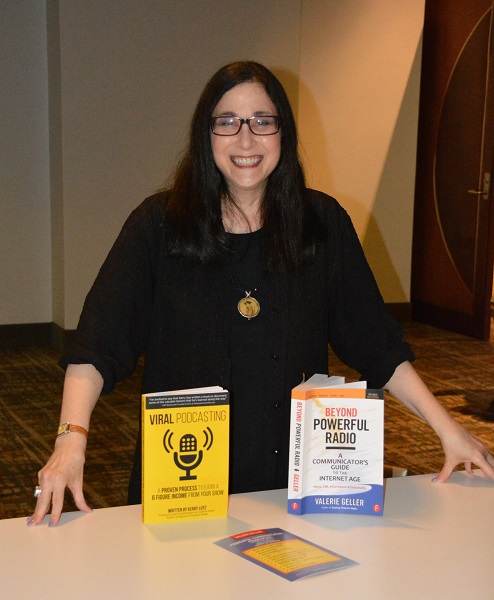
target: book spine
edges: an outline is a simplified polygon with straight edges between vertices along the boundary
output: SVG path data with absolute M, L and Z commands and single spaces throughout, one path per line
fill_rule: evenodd
M 305 401 L 296 398 L 292 398 L 291 411 L 290 447 L 289 468 L 288 512 L 292 514 L 302 514 L 303 473 L 304 441 L 305 415 Z

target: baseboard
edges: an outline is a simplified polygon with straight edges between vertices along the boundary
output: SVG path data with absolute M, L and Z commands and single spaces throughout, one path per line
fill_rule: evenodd
M 0 325 L 0 349 L 19 349 L 25 347 L 52 347 L 61 351 L 67 346 L 67 342 L 73 332 L 70 330 L 66 330 L 54 323 L 36 323 L 34 324 Z
M 75 330 L 67 330 L 52 322 L 51 346 L 55 349 L 62 352 L 68 347 L 69 342 L 71 338 L 74 334 Z
M 0 325 L 0 349 L 17 349 L 30 346 L 39 347 L 51 347 L 62 352 L 67 346 L 71 336 L 73 335 L 73 330 L 66 330 L 54 323 L 38 323 L 34 324 Z M 392 316 L 401 324 L 405 324 L 411 320 L 411 307 L 410 303 L 388 303 L 387 307 Z
M 51 341 L 52 323 L 37 323 L 35 324 L 0 325 L 0 349 L 15 349 L 28 346 L 51 346 Z
M 403 302 L 401 303 L 387 303 L 386 305 L 390 313 L 399 323 L 404 324 L 411 322 L 411 314 L 412 312 L 411 307 L 411 303 Z

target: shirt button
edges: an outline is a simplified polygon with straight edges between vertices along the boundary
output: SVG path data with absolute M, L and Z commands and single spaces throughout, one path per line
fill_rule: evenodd
M 271 359 L 275 361 L 277 361 L 279 358 L 279 356 L 275 353 L 274 352 L 271 356 Z
M 272 307 L 272 312 L 274 313 L 278 313 L 279 311 L 279 307 L 275 306 Z
M 274 449 L 276 450 L 273 450 L 273 453 L 276 457 L 279 453 L 279 450 L 278 449 Z
M 277 402 L 274 406 L 274 409 L 276 409 L 280 408 L 280 404 L 278 403 Z

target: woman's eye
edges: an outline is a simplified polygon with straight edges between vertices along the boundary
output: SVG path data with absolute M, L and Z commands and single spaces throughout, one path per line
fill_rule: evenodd
M 217 124 L 221 127 L 229 127 L 236 126 L 236 123 L 234 118 L 229 118 L 225 117 L 218 120 Z
M 260 127 L 268 127 L 273 125 L 275 120 L 271 117 L 263 117 L 257 119 L 257 125 Z

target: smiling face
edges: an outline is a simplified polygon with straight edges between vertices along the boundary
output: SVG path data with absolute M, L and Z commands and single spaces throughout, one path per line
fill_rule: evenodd
M 281 132 L 267 136 L 254 135 L 250 130 L 247 124 L 243 124 L 239 133 L 233 136 L 219 136 L 211 133 L 211 142 L 213 154 L 216 165 L 225 178 L 229 190 L 236 202 L 259 202 L 262 198 L 268 177 L 273 171 L 277 165 L 280 157 L 281 141 Z M 236 116 L 244 119 L 254 116 L 272 115 L 277 116 L 278 112 L 262 85 L 252 82 L 246 82 L 238 85 L 224 94 L 213 111 L 212 116 Z

